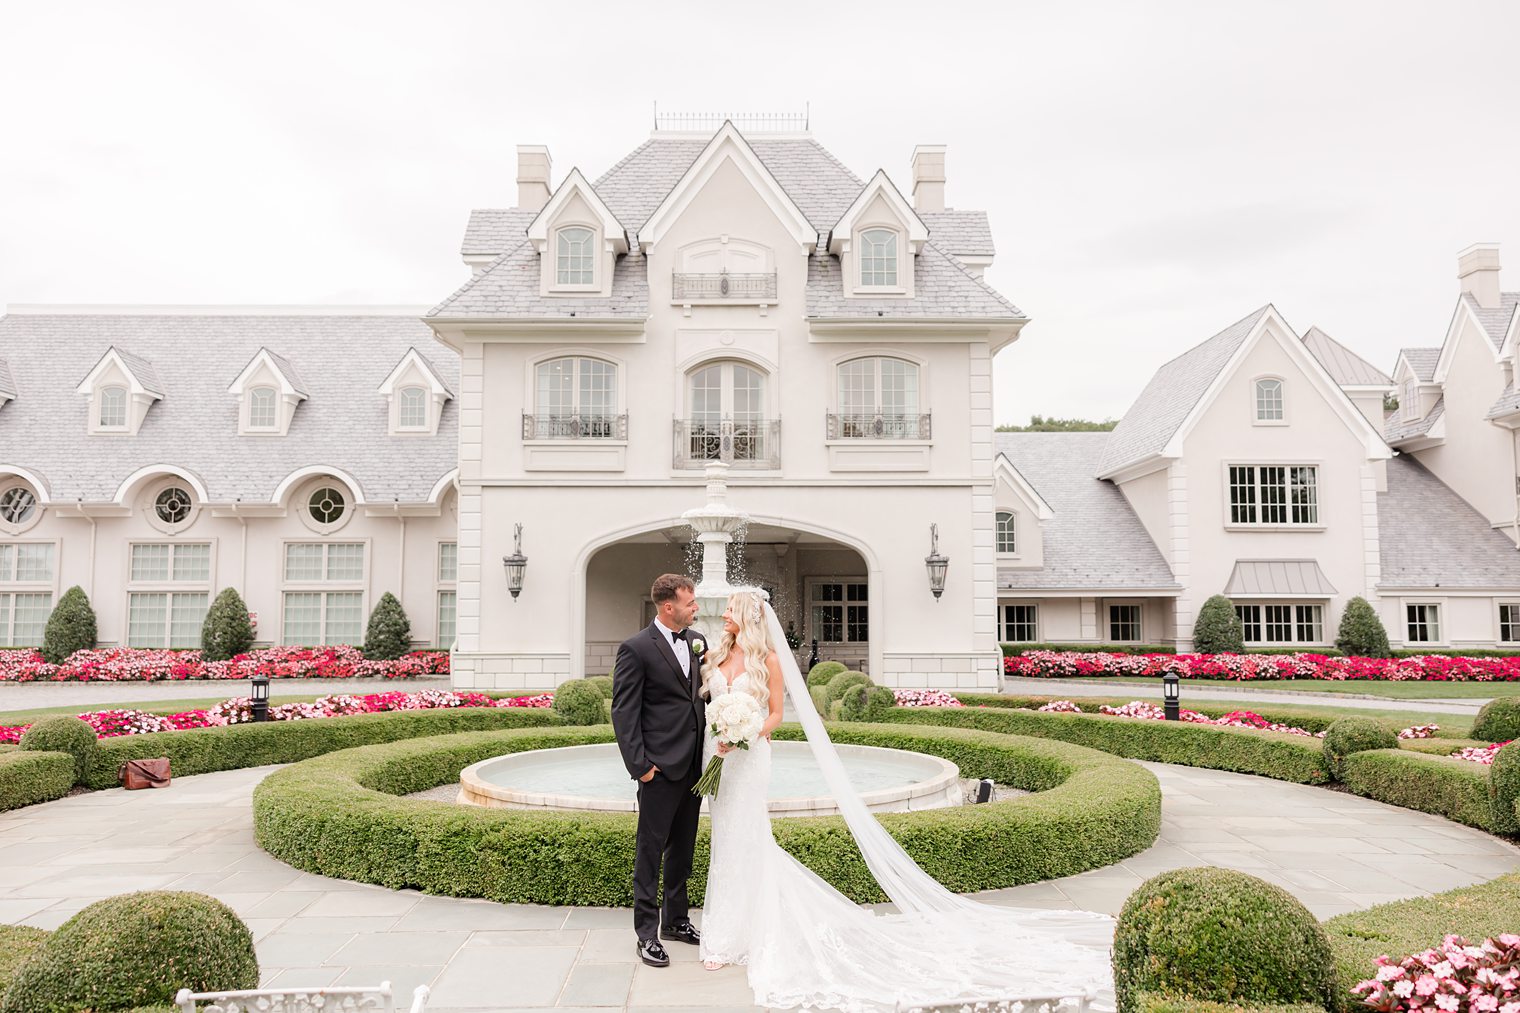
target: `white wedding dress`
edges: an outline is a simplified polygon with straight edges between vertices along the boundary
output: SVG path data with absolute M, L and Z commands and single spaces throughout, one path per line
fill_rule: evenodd
M 894 1009 L 894 1003 L 919 1004 L 1024 996 L 1086 997 L 1108 1007 L 1113 1002 L 1109 958 L 1113 919 L 1088 912 L 1013 908 L 975 902 L 947 891 L 919 868 L 868 811 L 850 786 L 792 658 L 780 653 L 788 689 L 820 766 L 873 873 L 898 910 L 883 914 L 853 903 L 775 843 L 766 807 L 771 765 L 771 744 L 764 740 L 726 755 L 720 788 L 712 803 L 711 861 L 703 907 L 701 958 L 745 966 L 756 1004 L 776 1008 L 834 1009 L 863 1013 Z M 715 672 L 712 693 L 748 691 L 748 675 L 740 674 L 731 687 Z M 784 643 L 773 613 L 766 607 L 774 643 Z M 704 763 L 715 751 L 710 729 L 704 741 Z

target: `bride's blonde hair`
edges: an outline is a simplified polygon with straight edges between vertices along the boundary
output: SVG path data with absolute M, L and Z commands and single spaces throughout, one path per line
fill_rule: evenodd
M 742 591 L 729 596 L 727 606 L 738 629 L 737 634 L 723 633 L 715 647 L 709 651 L 703 661 L 701 694 L 711 700 L 710 685 L 713 677 L 736 646 L 742 651 L 745 661 L 744 669 L 749 676 L 751 694 L 755 696 L 763 709 L 769 706 L 769 676 L 766 661 L 774 650 L 765 618 L 762 596 L 756 592 Z

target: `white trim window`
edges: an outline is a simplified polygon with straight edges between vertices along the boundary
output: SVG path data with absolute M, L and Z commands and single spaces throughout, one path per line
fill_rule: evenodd
M 998 554 L 1013 555 L 1017 553 L 1017 519 L 1015 513 L 1008 511 L 998 511 L 995 516 L 995 549 Z
M 926 437 L 922 428 L 920 412 L 920 381 L 918 364 L 906 360 L 883 356 L 869 356 L 842 362 L 838 368 L 839 438 L 921 439 Z
M 437 648 L 444 650 L 451 649 L 457 635 L 457 542 L 438 542 L 436 574 L 437 597 Z
M 39 647 L 42 643 L 44 629 L 53 604 L 54 544 L 50 542 L 0 542 L 0 647 Z
M 209 606 L 211 583 L 211 543 L 177 543 L 135 543 L 131 545 L 129 560 L 127 646 L 137 648 L 194 648 L 200 645 L 202 625 Z
M 248 427 L 250 431 L 272 431 L 278 429 L 278 391 L 272 386 L 258 386 L 250 389 L 248 396 Z
M 1003 642 L 1014 643 L 1030 643 L 1038 641 L 1038 605 L 1033 603 L 1014 603 L 1001 606 L 1001 633 Z
M 1406 603 L 1406 643 L 1417 644 L 1438 644 L 1442 642 L 1440 607 L 1439 603 Z
M 282 643 L 289 646 L 311 646 L 361 643 L 364 635 L 364 609 L 365 545 L 361 542 L 292 542 L 286 544 L 283 575 Z
M 1244 642 L 1249 646 L 1275 646 L 1324 645 L 1324 606 L 1320 604 L 1265 602 L 1260 603 L 1236 602 L 1235 607 L 1242 626 Z
M 1418 395 L 1418 384 L 1416 378 L 1410 377 L 1405 382 L 1400 407 L 1402 418 L 1407 421 L 1419 418 L 1418 411 L 1419 400 Z
M 428 428 L 427 390 L 420 386 L 410 385 L 400 388 L 397 395 L 397 423 L 399 429 L 410 431 L 424 430 Z
M 31 489 L 23 485 L 14 485 L 0 492 L 0 523 L 18 526 L 30 520 L 37 507 L 38 499 Z
M 1498 604 L 1499 632 L 1498 640 L 1502 643 L 1515 643 L 1520 642 L 1520 603 L 1514 602 L 1504 602 Z
M 879 228 L 865 229 L 860 235 L 859 261 L 860 265 L 860 286 L 864 288 L 898 287 L 898 236 L 893 230 Z
M 854 581 L 819 581 L 811 584 L 809 590 L 811 633 L 820 643 L 837 644 L 860 644 L 869 642 L 869 608 L 867 583 Z
M 1255 381 L 1255 418 L 1257 422 L 1280 422 L 1285 420 L 1284 395 L 1284 382 L 1278 378 L 1263 378 Z
M 1140 643 L 1143 638 L 1143 608 L 1140 604 L 1128 603 L 1108 604 L 1109 643 Z
M 1229 465 L 1228 470 L 1229 500 L 1229 523 L 1233 525 L 1289 525 L 1318 526 L 1317 467 L 1310 465 Z
M 128 393 L 124 386 L 112 385 L 101 388 L 98 397 L 99 404 L 98 427 L 103 430 L 119 430 L 127 428 L 127 415 Z
M 582 226 L 569 226 L 556 231 L 556 285 L 594 285 L 595 262 L 594 235 L 592 229 Z
M 543 439 L 598 438 L 603 439 L 622 438 L 618 412 L 618 368 L 614 363 L 596 358 L 569 356 L 538 363 L 535 369 L 535 411 L 533 428 L 524 437 Z

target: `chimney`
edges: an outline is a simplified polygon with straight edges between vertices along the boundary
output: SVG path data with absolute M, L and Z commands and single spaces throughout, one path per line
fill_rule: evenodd
M 1480 307 L 1492 309 L 1499 307 L 1501 303 L 1499 273 L 1500 267 L 1498 244 L 1475 244 L 1460 252 L 1458 258 L 1458 275 L 1461 293 L 1471 294 Z
M 913 203 L 917 211 L 941 211 L 945 209 L 945 157 L 946 147 L 942 145 L 919 145 L 914 149 L 911 162 Z
M 517 207 L 524 210 L 537 211 L 542 209 L 552 193 L 550 185 L 551 160 L 548 148 L 540 145 L 518 145 L 518 167 L 517 175 L 518 191 Z

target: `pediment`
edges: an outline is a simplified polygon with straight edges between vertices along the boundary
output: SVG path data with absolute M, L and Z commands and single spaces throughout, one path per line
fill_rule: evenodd
M 542 256 L 548 248 L 549 236 L 562 217 L 573 209 L 577 221 L 588 219 L 596 224 L 605 242 L 610 243 L 614 253 L 626 253 L 629 247 L 626 231 L 611 210 L 577 168 L 573 168 L 528 227 L 527 234 L 529 240 Z
M 860 225 L 878 224 L 888 216 L 895 221 L 907 236 L 909 248 L 916 256 L 929 235 L 928 227 L 883 170 L 878 170 L 830 231 L 828 247 L 831 253 L 838 254 L 848 249 L 852 237 Z

